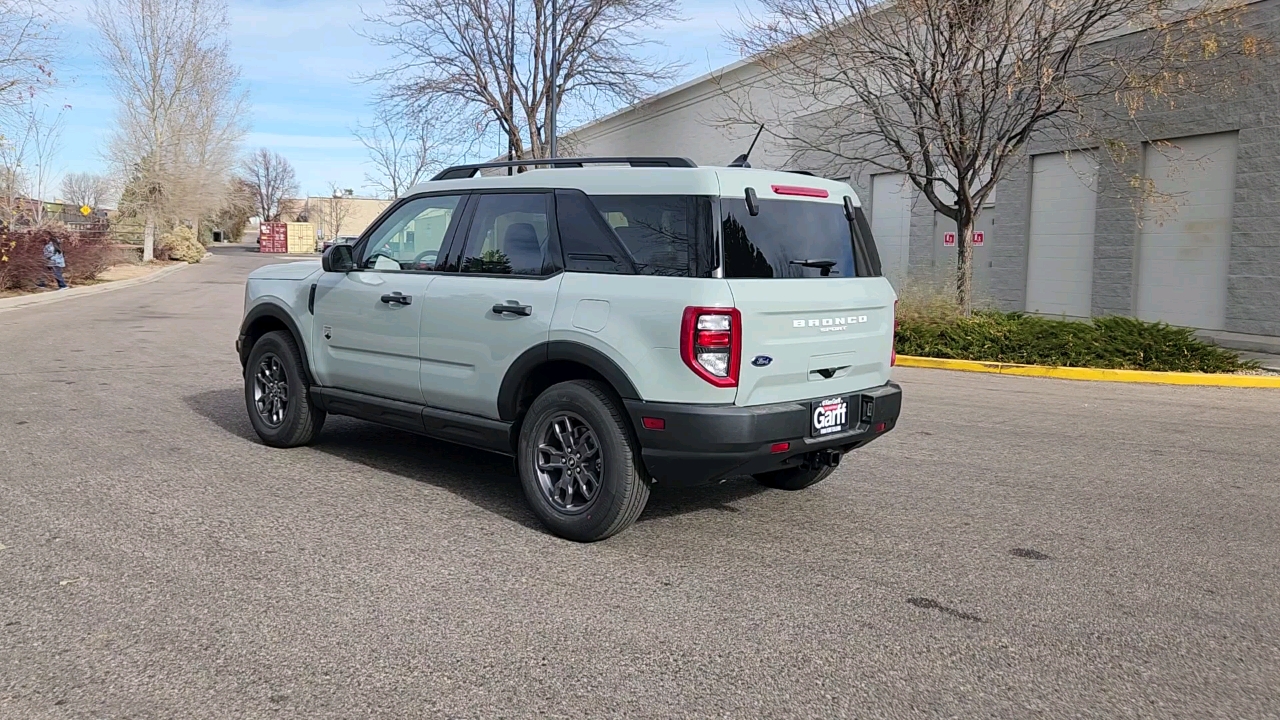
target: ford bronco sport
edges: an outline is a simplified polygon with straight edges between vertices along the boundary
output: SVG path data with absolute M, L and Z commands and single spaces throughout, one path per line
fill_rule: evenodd
M 767 486 L 797 491 L 827 478 L 842 456 L 892 429 L 900 413 L 900 388 L 891 381 L 895 301 L 856 195 L 847 184 L 794 173 L 744 168 L 698 167 L 684 158 L 604 158 L 537 161 L 544 169 L 486 178 L 479 171 L 511 162 L 451 167 L 397 200 L 352 244 L 332 245 L 320 261 L 268 265 L 250 274 L 237 349 L 243 366 L 247 412 L 262 442 L 275 447 L 303 446 L 314 439 L 328 414 L 352 416 L 448 441 L 512 455 L 529 504 L 552 533 L 581 542 L 606 538 L 629 526 L 643 512 L 652 484 L 681 485 L 750 474 Z

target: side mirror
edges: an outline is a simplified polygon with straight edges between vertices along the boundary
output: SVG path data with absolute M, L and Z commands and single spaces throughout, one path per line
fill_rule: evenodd
M 354 269 L 353 245 L 343 244 L 334 244 L 324 251 L 322 258 L 322 267 L 325 272 L 347 273 Z

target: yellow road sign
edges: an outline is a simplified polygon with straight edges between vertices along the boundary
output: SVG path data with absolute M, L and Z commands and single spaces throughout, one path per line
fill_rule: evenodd
M 87 206 L 82 206 L 78 209 L 82 215 L 87 216 L 92 212 L 91 208 Z

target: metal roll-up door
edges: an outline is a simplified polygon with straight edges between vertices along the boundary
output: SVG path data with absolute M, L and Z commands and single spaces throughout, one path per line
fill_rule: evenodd
M 1136 314 L 1141 319 L 1203 329 L 1223 329 L 1225 319 L 1236 153 L 1236 133 L 1228 133 L 1184 138 L 1147 146 L 1145 153 L 1145 173 L 1151 184 L 1152 196 L 1144 204 L 1142 229 L 1138 248 Z
M 903 173 L 878 174 L 872 178 L 872 197 L 870 222 L 873 236 L 880 256 L 884 276 L 888 278 L 895 289 L 901 290 L 908 270 L 910 227 L 914 188 Z
M 1091 317 L 1091 303 L 1096 197 L 1097 166 L 1092 157 L 1082 153 L 1052 153 L 1033 157 L 1026 304 L 1026 312 L 1080 318 Z

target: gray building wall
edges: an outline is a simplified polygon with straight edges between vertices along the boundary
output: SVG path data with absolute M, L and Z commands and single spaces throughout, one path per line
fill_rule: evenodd
M 1136 313 L 1138 252 L 1143 230 L 1141 197 L 1128 178 L 1144 173 L 1144 143 L 1222 133 L 1237 133 L 1225 318 L 1222 329 L 1228 333 L 1280 337 L 1280 51 L 1264 54 L 1244 76 L 1225 78 L 1233 91 L 1225 97 L 1180 99 L 1173 108 L 1157 106 L 1137 118 L 1146 136 L 1118 127 L 1114 139 L 1130 145 L 1129 161 L 1120 167 L 1103 166 L 1098 172 L 1094 227 L 1091 302 L 1093 316 Z M 720 120 L 733 113 L 723 93 L 748 86 L 754 107 L 768 107 L 768 88 L 751 86 L 760 76 L 742 63 L 722 75 L 700 79 L 569 134 L 576 149 L 584 155 L 643 154 L 684 154 L 703 164 L 723 164 L 745 148 L 743 129 L 727 129 Z M 975 273 L 975 292 L 979 300 L 1006 310 L 1026 310 L 1033 155 L 1079 149 L 1067 148 L 1057 142 L 1031 142 L 1024 156 L 996 187 L 993 204 L 984 210 L 994 222 L 981 253 L 984 271 Z M 940 243 L 934 208 L 917 192 L 911 210 L 907 285 L 948 286 L 954 278 Z M 1249 7 L 1243 23 L 1257 26 L 1263 36 L 1280 37 L 1280 0 L 1264 0 Z M 850 167 L 835 174 L 849 179 L 874 222 L 871 170 Z M 769 142 L 767 135 L 754 157 L 756 167 L 794 167 L 790 151 Z M 781 127 L 802 127 L 805 119 L 790 117 L 780 108 L 775 116 Z M 1195 173 L 1194 163 L 1185 172 Z

